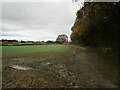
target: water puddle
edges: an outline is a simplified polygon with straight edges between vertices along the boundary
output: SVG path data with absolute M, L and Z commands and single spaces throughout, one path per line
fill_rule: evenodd
M 52 65 L 52 63 L 50 62 L 45 61 L 40 64 L 44 66 L 47 65 Z
M 25 59 L 21 58 L 13 58 L 12 60 L 17 61 L 21 61 Z
M 18 65 L 14 65 L 9 67 L 11 67 L 11 68 L 19 70 L 27 70 L 32 69 L 32 68 L 19 66 Z

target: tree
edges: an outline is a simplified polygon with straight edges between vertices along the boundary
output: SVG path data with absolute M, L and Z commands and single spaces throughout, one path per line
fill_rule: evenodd
M 73 26 L 71 30 L 72 30 L 71 38 L 73 43 L 81 44 L 85 46 L 102 47 L 108 47 L 117 48 L 119 44 L 119 39 L 118 41 L 119 36 L 118 33 L 120 32 L 119 28 L 120 18 L 119 20 L 120 8 L 120 4 L 119 2 L 113 3 L 108 2 L 104 3 L 90 2 L 85 2 L 83 8 L 79 10 L 78 11 L 76 15 L 77 15 L 77 17 Z
M 57 43 L 67 43 L 68 41 L 68 36 L 64 34 L 60 35 L 59 35 L 56 40 Z

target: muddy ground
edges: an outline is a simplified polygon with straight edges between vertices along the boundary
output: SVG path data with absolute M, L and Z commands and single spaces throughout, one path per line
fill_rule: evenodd
M 67 52 L 57 53 L 31 53 L 22 55 L 14 56 L 7 56 L 3 54 L 3 59 L 2 57 L 3 65 L 3 82 L 2 84 L 3 88 L 63 88 L 61 87 L 66 88 L 114 88 L 118 87 L 117 80 L 118 82 L 118 72 L 117 65 L 113 65 L 112 63 L 107 60 L 105 60 L 95 53 L 89 51 L 82 47 L 72 46 L 70 46 L 69 50 L 65 51 Z M 31 68 L 27 70 L 21 70 L 16 68 L 12 68 L 12 65 L 18 65 L 16 66 Z

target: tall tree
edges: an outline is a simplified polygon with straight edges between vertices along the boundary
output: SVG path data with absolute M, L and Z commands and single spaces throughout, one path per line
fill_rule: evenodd
M 85 46 L 103 47 L 108 47 L 117 48 L 119 44 L 119 35 L 118 35 L 120 31 L 119 29 L 120 17 L 119 19 L 120 9 L 120 2 L 113 3 L 111 2 L 100 3 L 96 2 L 85 2 L 83 8 L 79 10 L 78 11 L 76 15 L 77 15 L 77 17 L 74 24 L 72 28 L 72 33 L 71 38 L 73 43 L 81 44 Z

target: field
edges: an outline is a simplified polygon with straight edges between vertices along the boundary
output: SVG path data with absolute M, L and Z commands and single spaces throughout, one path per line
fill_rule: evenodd
M 96 88 L 103 87 L 101 88 L 110 87 L 117 87 L 117 67 L 112 65 L 96 54 L 86 50 L 85 48 L 71 45 L 36 45 L 32 46 L 3 46 L 2 49 L 2 67 L 3 78 L 2 76 L 3 81 L 2 84 L 3 88 L 63 88 L 90 88 Z

